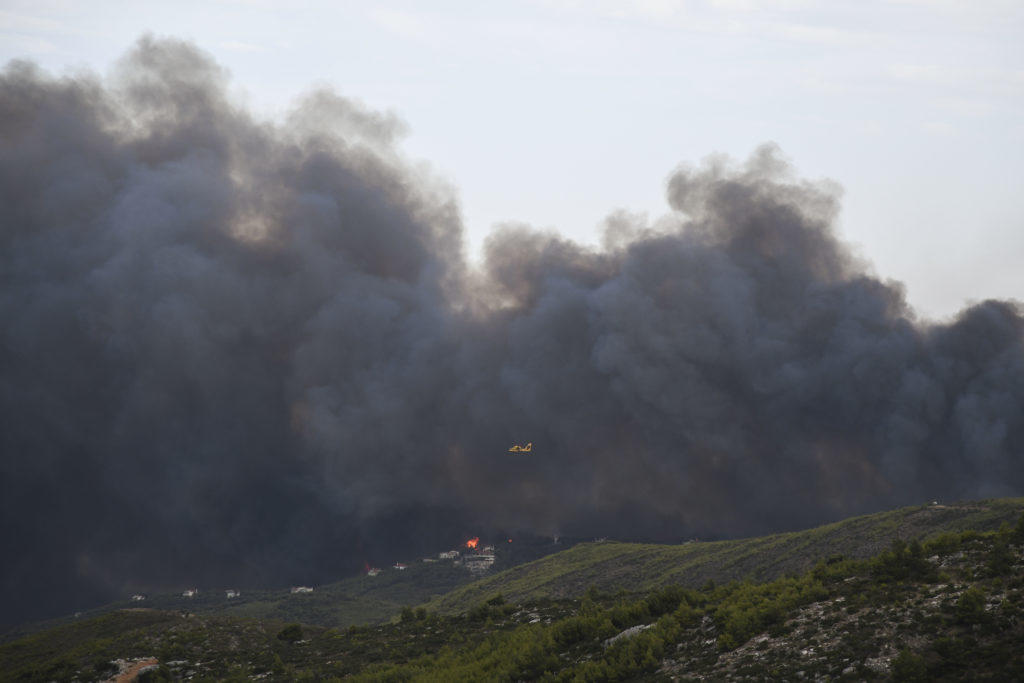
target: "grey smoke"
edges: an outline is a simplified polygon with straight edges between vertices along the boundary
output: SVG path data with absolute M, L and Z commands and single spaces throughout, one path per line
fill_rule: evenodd
M 0 78 L 0 608 L 5 622 L 87 606 L 135 586 L 166 587 L 205 581 L 255 585 L 336 578 L 370 561 L 393 561 L 491 528 L 665 539 L 767 532 L 923 499 L 1019 494 L 1024 490 L 1024 318 L 1017 302 L 984 301 L 945 324 L 917 320 L 897 283 L 880 280 L 842 244 L 834 232 L 838 188 L 800 180 L 770 145 L 740 164 L 721 159 L 674 171 L 667 184 L 671 215 L 653 225 L 621 212 L 608 218 L 604 247 L 598 251 L 522 226 L 506 226 L 489 237 L 482 273 L 466 264 L 457 202 L 451 189 L 408 166 L 394 148 L 402 123 L 325 91 L 311 94 L 280 124 L 258 121 L 226 96 L 227 76 L 203 53 L 186 43 L 145 38 L 126 56 L 115 76 L 54 78 L 25 63 L 10 63 Z M 508 456 L 509 444 L 533 441 L 532 456 Z

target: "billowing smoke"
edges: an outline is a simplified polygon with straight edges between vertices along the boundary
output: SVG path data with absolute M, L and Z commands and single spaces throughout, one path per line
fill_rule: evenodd
M 743 165 L 720 160 L 677 170 L 667 183 L 671 215 L 653 224 L 622 213 L 611 216 L 599 251 L 525 227 L 505 227 L 489 237 L 482 269 L 467 266 L 454 192 L 404 162 L 394 146 L 402 124 L 327 92 L 308 96 L 283 123 L 260 122 L 226 96 L 226 74 L 186 43 L 143 39 L 110 77 L 53 78 L 24 63 L 9 64 L 0 80 L 0 612 L 8 622 L 94 603 L 128 589 L 219 581 L 241 586 L 336 578 L 371 560 L 388 561 L 495 528 L 672 540 L 698 534 L 736 535 L 784 529 L 901 503 L 1024 492 L 1024 319 L 1019 304 L 987 300 L 945 325 L 916 320 L 898 283 L 880 281 L 840 243 L 832 226 L 839 205 L 835 187 L 798 180 L 772 147 L 761 148 Z M 530 455 L 509 455 L 509 445 L 532 441 Z

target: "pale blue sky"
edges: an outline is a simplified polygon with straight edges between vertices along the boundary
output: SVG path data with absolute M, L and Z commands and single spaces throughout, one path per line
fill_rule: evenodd
M 663 181 L 675 166 L 720 151 L 742 159 L 763 141 L 776 141 L 805 178 L 831 177 L 845 188 L 840 231 L 883 276 L 905 282 L 911 302 L 924 317 L 948 316 L 968 301 L 991 297 L 1024 299 L 1024 172 L 1024 2 L 831 2 L 726 0 L 701 2 L 658 0 L 635 2 L 544 0 L 500 3 L 223 0 L 159 2 L 40 0 L 0 0 L 0 59 L 29 58 L 58 74 L 85 68 L 104 73 L 143 32 L 192 40 L 231 72 L 238 95 L 267 117 L 279 116 L 296 96 L 319 84 L 401 117 L 409 127 L 401 148 L 410 159 L 424 160 L 458 190 L 471 249 L 475 250 L 495 222 L 518 221 L 552 228 L 582 242 L 594 242 L 603 217 L 619 208 L 655 217 L 666 212 Z

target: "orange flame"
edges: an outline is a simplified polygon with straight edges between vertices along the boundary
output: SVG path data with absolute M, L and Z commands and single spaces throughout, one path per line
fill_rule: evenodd
M 475 537 L 470 539 L 466 543 L 466 548 L 476 548 L 479 542 L 479 537 Z

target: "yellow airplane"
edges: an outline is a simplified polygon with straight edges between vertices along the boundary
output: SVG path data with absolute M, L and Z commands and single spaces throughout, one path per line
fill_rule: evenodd
M 523 452 L 532 452 L 532 442 L 530 442 L 524 447 L 517 444 L 508 449 L 508 452 L 512 453 Z

